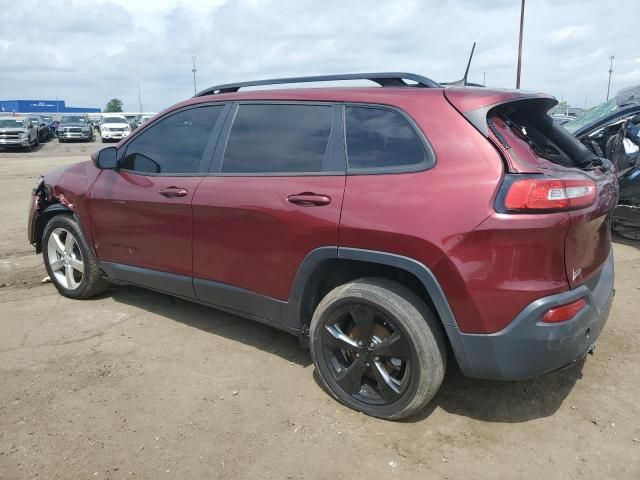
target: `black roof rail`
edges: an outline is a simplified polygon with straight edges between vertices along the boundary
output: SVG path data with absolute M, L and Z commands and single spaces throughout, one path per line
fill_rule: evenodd
M 197 93 L 195 97 L 204 96 L 214 94 L 237 92 L 241 88 L 253 86 L 316 82 L 354 80 L 369 80 L 378 84 L 383 87 L 406 87 L 414 85 L 405 82 L 404 80 L 409 80 L 417 83 L 416 87 L 439 88 L 440 84 L 426 77 L 411 73 L 399 72 L 378 72 L 376 73 L 359 73 L 313 76 L 281 78 L 252 81 L 219 85 L 208 88 Z

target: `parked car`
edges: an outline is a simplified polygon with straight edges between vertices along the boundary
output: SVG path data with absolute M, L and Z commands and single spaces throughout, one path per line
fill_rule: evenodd
M 563 126 L 573 134 L 588 148 L 598 156 L 606 157 L 616 165 L 620 192 L 619 203 L 613 214 L 612 226 L 614 231 L 627 238 L 640 241 L 640 85 L 624 88 L 613 98 L 595 107 Z
M 566 115 L 562 115 L 554 114 L 555 115 L 550 115 L 554 123 L 558 124 L 559 125 L 563 125 L 574 120 L 576 118 L 571 116 Z
M 152 115 L 142 115 L 140 119 L 140 125 L 144 124 L 145 123 L 155 116 L 155 114 L 150 114 Z
M 46 142 L 49 137 L 49 129 L 43 117 L 33 115 L 29 117 L 34 127 L 37 131 L 38 141 L 41 142 Z
M 88 119 L 85 115 L 63 115 L 60 120 L 57 130 L 58 141 L 61 143 L 72 140 L 82 140 L 90 142 L 94 140 L 94 135 L 93 130 L 90 126 Z
M 41 118 L 43 118 L 48 129 L 48 134 L 49 138 L 52 138 L 56 136 L 57 123 L 54 121 L 52 117 L 48 116 L 45 116 Z
M 15 147 L 24 149 L 31 152 L 32 147 L 38 145 L 39 143 L 37 130 L 28 117 L 6 116 L 0 116 L 0 148 Z
M 449 348 L 462 372 L 470 377 L 511 380 L 533 377 L 572 364 L 590 352 L 607 319 L 613 294 L 614 275 L 609 222 L 619 194 L 611 163 L 596 156 L 545 114 L 558 101 L 544 94 L 442 85 L 415 74 L 375 73 L 270 80 L 215 86 L 162 112 L 115 147 L 103 148 L 89 160 L 47 173 L 35 186 L 28 223 L 29 240 L 42 255 L 47 271 L 61 295 L 82 300 L 104 291 L 110 283 L 137 285 L 244 316 L 297 335 L 303 346 L 309 346 L 318 376 L 333 397 L 354 409 L 385 419 L 402 419 L 422 409 L 436 394 L 445 374 Z M 383 87 L 238 91 L 251 85 L 369 79 Z
M 101 140 L 103 144 L 107 141 L 120 141 L 131 133 L 132 129 L 125 117 L 120 115 L 110 115 L 108 116 L 104 115 L 101 121 L 100 129 Z

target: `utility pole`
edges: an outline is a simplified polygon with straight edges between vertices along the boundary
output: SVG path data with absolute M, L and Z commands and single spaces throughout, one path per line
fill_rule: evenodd
M 613 71 L 613 61 L 615 57 L 612 55 L 613 56 L 609 56 L 610 63 L 608 83 L 606 100 L 608 101 L 609 100 L 610 90 L 611 78 Z
M 518 55 L 517 66 L 517 70 L 516 89 L 520 88 L 521 75 L 522 53 L 523 34 L 524 20 L 525 0 L 521 0 L 521 10 L 520 21 L 519 38 Z
M 139 113 L 142 114 L 143 109 L 141 99 L 141 93 L 140 82 L 138 82 L 138 91 L 139 109 Z
M 483 85 L 486 86 L 486 72 L 483 72 Z
M 196 56 L 192 56 L 191 59 L 192 57 L 193 69 L 192 67 L 193 77 L 194 90 L 194 94 L 195 96 L 197 92 L 196 83 L 196 74 L 197 70 L 196 65 Z

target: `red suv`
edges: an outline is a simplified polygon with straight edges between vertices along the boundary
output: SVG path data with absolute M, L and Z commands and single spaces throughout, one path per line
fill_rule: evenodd
M 611 163 L 594 155 L 545 113 L 558 102 L 547 95 L 469 87 L 444 86 L 421 76 L 404 73 L 375 73 L 273 80 L 216 86 L 159 114 L 114 147 L 104 148 L 87 161 L 50 172 L 35 185 L 29 221 L 29 240 L 42 255 L 51 280 L 62 295 L 81 300 L 105 291 L 109 283 L 138 285 L 267 323 L 296 335 L 309 347 L 319 376 L 329 392 L 350 407 L 380 418 L 399 419 L 417 412 L 435 396 L 445 373 L 448 348 L 464 374 L 472 377 L 511 380 L 535 376 L 569 365 L 590 351 L 609 314 L 614 278 L 610 238 L 611 213 L 619 193 Z M 380 87 L 290 89 L 237 92 L 247 86 L 369 78 Z

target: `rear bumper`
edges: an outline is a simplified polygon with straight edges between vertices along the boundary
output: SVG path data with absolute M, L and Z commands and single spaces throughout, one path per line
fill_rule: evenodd
M 596 341 L 608 317 L 614 292 L 614 272 L 613 253 L 611 252 L 600 272 L 588 282 L 572 290 L 536 300 L 530 304 L 502 331 L 491 334 L 468 334 L 461 332 L 454 326 L 445 326 L 461 370 L 467 376 L 479 378 L 502 380 L 515 380 L 533 377 L 567 366 L 583 357 Z M 541 319 L 545 312 L 554 307 L 572 302 L 582 297 L 588 305 L 569 321 L 556 324 L 543 323 Z

